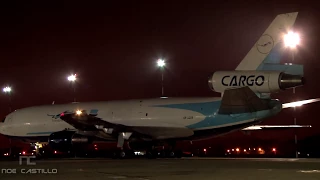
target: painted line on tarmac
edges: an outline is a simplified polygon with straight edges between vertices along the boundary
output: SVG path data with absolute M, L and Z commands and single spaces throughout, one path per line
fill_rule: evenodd
M 320 159 L 304 158 L 232 158 L 214 157 L 184 157 L 181 159 L 192 160 L 238 160 L 255 161 L 261 161 L 278 162 L 304 162 L 302 163 L 309 162 L 319 162 L 320 164 Z
M 320 170 L 300 170 L 296 172 L 305 173 L 320 173 Z
M 266 171 L 272 171 L 272 169 L 259 169 L 257 170 Z

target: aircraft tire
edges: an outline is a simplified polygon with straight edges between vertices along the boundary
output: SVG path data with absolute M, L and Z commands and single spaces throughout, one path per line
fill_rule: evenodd
M 112 159 L 118 159 L 119 155 L 118 157 L 118 152 L 117 151 L 113 151 L 112 154 Z
M 182 151 L 176 151 L 175 153 L 175 157 L 178 158 L 182 158 Z
M 173 158 L 177 155 L 176 154 L 174 151 L 170 151 L 172 152 L 169 152 L 168 156 L 169 154 L 169 158 Z
M 155 151 L 147 151 L 146 153 L 146 157 L 149 159 L 156 159 L 157 157 L 157 152 Z
M 166 158 L 167 154 L 166 151 L 162 150 L 160 152 L 160 158 Z
M 120 151 L 119 153 L 119 157 L 120 159 L 124 159 L 127 158 L 127 153 L 124 151 Z

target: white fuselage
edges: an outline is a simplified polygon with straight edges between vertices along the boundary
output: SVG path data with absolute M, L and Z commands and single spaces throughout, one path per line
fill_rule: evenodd
M 125 126 L 152 127 L 186 128 L 194 130 L 200 130 L 211 129 L 230 126 L 238 124 L 245 123 L 256 120 L 256 117 L 248 115 L 239 119 L 228 116 L 218 116 L 217 112 L 219 108 L 220 98 L 174 98 L 160 99 L 135 100 L 123 101 L 76 103 L 57 105 L 50 105 L 30 107 L 17 110 L 7 116 L 5 122 L 0 127 L 0 133 L 10 136 L 26 137 L 47 136 L 54 132 L 61 131 L 67 129 L 76 129 L 56 116 L 63 112 L 68 111 L 85 110 L 89 112 L 90 110 L 95 109 L 99 111 L 97 117 L 111 123 L 125 125 Z M 174 107 L 176 106 L 183 106 L 181 107 Z

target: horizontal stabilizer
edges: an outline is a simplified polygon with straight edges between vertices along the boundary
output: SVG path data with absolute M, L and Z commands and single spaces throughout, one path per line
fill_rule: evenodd
M 243 131 L 260 130 L 270 130 L 281 129 L 298 128 L 310 128 L 313 126 L 309 125 L 255 125 L 253 126 L 252 126 L 242 129 Z
M 246 86 L 246 87 L 231 89 L 226 90 L 223 95 L 220 108 L 219 110 L 219 114 L 233 114 L 246 113 L 260 111 L 270 109 L 267 101 L 259 98 L 250 88 Z

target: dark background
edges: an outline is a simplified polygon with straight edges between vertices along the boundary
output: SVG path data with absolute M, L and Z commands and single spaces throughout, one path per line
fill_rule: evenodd
M 66 78 L 72 73 L 77 73 L 79 78 L 76 88 L 76 96 L 78 101 L 105 101 L 122 99 L 159 97 L 161 93 L 161 74 L 155 63 L 158 58 L 164 58 L 167 64 L 164 76 L 165 95 L 170 97 L 219 96 L 208 89 L 207 78 L 211 72 L 222 70 L 234 70 L 239 63 L 277 14 L 300 11 L 294 28 L 301 36 L 301 44 L 295 57 L 295 63 L 305 65 L 305 76 L 308 83 L 303 87 L 297 88 L 294 96 L 291 90 L 279 93 L 274 96 L 285 102 L 319 97 L 319 32 L 319 4 L 315 1 L 223 1 L 195 1 L 191 3 L 184 1 L 113 1 L 109 0 L 101 2 L 86 2 L 76 1 L 62 2 L 54 1 L 0 2 L 0 84 L 4 86 L 9 85 L 14 89 L 11 96 L 13 109 L 37 105 L 54 103 L 67 103 L 73 100 L 72 88 Z M 301 129 L 297 131 L 299 139 L 318 134 L 320 129 L 318 115 L 320 104 L 316 103 L 299 107 L 295 114 L 298 124 L 309 124 L 314 126 L 310 129 Z M 255 132 L 249 136 L 239 132 L 233 133 L 224 137 L 222 141 L 244 142 L 254 139 L 279 140 L 289 140 L 294 138 L 294 130 Z M 282 111 L 279 115 L 264 122 L 264 124 L 293 124 L 294 111 L 287 109 Z M 4 117 L 8 112 L 9 98 L 3 93 L 0 97 L 0 114 Z M 282 59 L 283 63 L 291 61 L 290 51 L 285 53 Z M 7 139 L 0 137 L 0 146 L 8 146 Z

